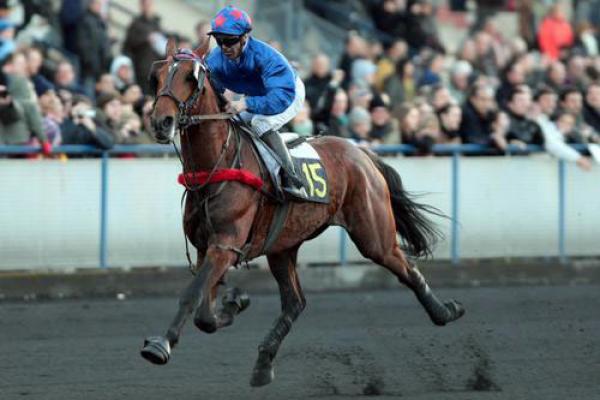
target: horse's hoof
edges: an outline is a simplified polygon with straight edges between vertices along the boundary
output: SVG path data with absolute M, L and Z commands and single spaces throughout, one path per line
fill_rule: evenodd
M 266 368 L 254 369 L 251 377 L 250 384 L 253 387 L 259 387 L 264 386 L 272 382 L 274 378 L 274 370 L 271 366 Z
M 225 294 L 222 299 L 222 303 L 224 307 L 233 306 L 237 308 L 236 313 L 240 313 L 250 306 L 250 301 L 249 297 L 247 293 L 238 288 L 234 287 L 235 288 L 228 288 Z
M 160 365 L 164 365 L 168 362 L 170 357 L 171 349 L 169 341 L 165 338 L 161 336 L 147 337 L 144 342 L 144 347 L 141 349 L 140 353 L 142 357 L 154 364 Z
M 206 333 L 211 334 L 217 331 L 218 327 L 218 322 L 216 318 L 217 317 L 213 318 L 212 318 L 208 321 L 203 318 L 195 318 L 194 321 L 195 326 L 200 330 Z
M 450 313 L 450 317 L 448 321 L 447 322 L 455 321 L 456 320 L 462 317 L 465 313 L 465 309 L 463 305 L 459 302 L 455 300 L 453 300 L 449 302 L 444 303 Z

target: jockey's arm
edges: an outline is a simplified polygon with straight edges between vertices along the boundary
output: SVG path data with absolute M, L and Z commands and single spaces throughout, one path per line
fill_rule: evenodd
M 261 68 L 261 79 L 266 90 L 266 94 L 262 96 L 252 96 L 246 97 L 246 102 L 249 112 L 254 114 L 269 115 L 275 115 L 283 112 L 293 103 L 295 96 L 295 77 L 293 71 L 284 64 L 270 61 Z

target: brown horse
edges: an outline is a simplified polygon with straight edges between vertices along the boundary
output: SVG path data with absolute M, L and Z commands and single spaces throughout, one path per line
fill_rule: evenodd
M 309 140 L 321 158 L 329 179 L 329 205 L 294 201 L 290 206 L 283 230 L 266 254 L 270 269 L 279 286 L 281 298 L 281 314 L 258 348 L 258 356 L 251 380 L 251 385 L 260 386 L 271 382 L 274 376 L 272 362 L 282 342 L 306 304 L 296 269 L 297 252 L 303 242 L 317 236 L 329 226 L 336 225 L 344 227 L 363 255 L 387 269 L 413 291 L 435 325 L 444 325 L 464 315 L 464 308 L 456 300 L 444 303 L 435 297 L 422 275 L 406 256 L 404 250 L 415 257 L 429 254 L 437 232 L 424 214 L 432 209 L 412 201 L 403 189 L 399 175 L 375 155 L 339 138 L 320 137 Z M 194 312 L 194 323 L 202 331 L 210 333 L 233 322 L 233 316 L 245 308 L 245 302 L 238 292 L 230 292 L 222 311 L 216 312 L 217 289 L 229 267 L 238 263 L 242 254 L 245 260 L 260 256 L 278 203 L 265 193 L 273 190 L 272 183 L 266 183 L 263 192 L 242 182 L 221 182 L 188 188 L 183 221 L 186 235 L 197 250 L 196 274 L 181 297 L 178 311 L 165 336 L 148 337 L 140 354 L 155 364 L 167 363 L 187 318 Z M 152 117 L 156 140 L 162 144 L 172 141 L 177 130 L 181 131 L 181 151 L 184 173 L 203 172 L 215 173 L 217 169 L 240 166 L 260 177 L 264 169 L 247 139 L 232 129 L 232 122 L 223 118 L 217 94 L 213 91 L 203 58 L 208 49 L 208 42 L 192 52 L 178 53 L 173 41 L 167 45 L 167 60 L 158 64 L 151 74 L 158 90 Z

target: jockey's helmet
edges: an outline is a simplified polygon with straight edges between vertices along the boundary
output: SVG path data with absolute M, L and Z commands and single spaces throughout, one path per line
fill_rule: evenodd
M 230 5 L 219 11 L 216 16 L 211 22 L 211 31 L 207 33 L 210 35 L 229 35 L 240 36 L 252 30 L 252 23 L 251 19 L 246 12 L 236 7 Z

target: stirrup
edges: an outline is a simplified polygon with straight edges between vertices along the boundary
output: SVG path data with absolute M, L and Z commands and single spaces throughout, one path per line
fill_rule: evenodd
M 284 191 L 292 195 L 297 197 L 304 198 L 308 197 L 307 191 L 304 187 L 302 182 L 297 177 L 293 176 L 293 179 L 291 174 L 285 174 L 287 175 L 283 178 L 282 187 Z M 301 184 L 296 184 L 299 182 Z

